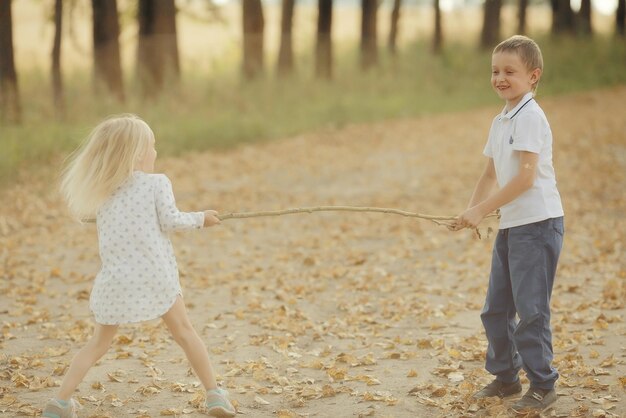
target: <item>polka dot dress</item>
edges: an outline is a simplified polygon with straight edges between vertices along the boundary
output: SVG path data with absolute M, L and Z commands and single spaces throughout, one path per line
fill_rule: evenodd
M 136 171 L 121 187 L 119 187 L 97 213 L 97 224 L 100 256 L 102 264 L 101 269 L 96 277 L 90 298 L 90 307 L 97 323 L 110 325 L 136 322 L 158 318 L 170 309 L 178 295 L 182 294 L 174 252 L 167 233 L 172 230 L 203 227 L 204 212 L 183 213 L 177 209 L 170 181 L 164 174 L 149 174 Z

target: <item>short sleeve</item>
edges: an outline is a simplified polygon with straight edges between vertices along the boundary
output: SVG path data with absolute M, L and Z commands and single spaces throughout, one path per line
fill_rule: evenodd
M 483 150 L 483 155 L 487 156 L 485 157 L 493 158 L 493 153 L 491 149 L 491 143 L 492 142 L 488 141 Z
M 513 149 L 517 151 L 526 151 L 539 154 L 542 149 L 545 135 L 544 122 L 540 114 L 531 111 L 522 113 L 518 117 L 515 128 Z
M 204 212 L 182 212 L 177 209 L 171 183 L 167 176 L 161 174 L 155 176 L 155 202 L 158 219 L 162 231 L 166 232 L 180 229 L 201 228 L 204 223 Z
M 485 157 L 493 158 L 493 152 L 492 147 L 494 132 L 494 126 L 496 122 L 495 118 L 491 126 L 489 133 L 487 142 L 483 150 L 483 155 L 487 156 Z

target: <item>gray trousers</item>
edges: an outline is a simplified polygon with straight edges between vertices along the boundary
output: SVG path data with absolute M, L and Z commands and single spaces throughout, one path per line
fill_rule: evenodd
M 551 365 L 553 359 L 552 336 L 550 325 L 550 301 L 557 264 L 562 246 L 564 230 L 563 216 L 517 227 L 499 230 L 493 249 L 492 264 L 486 300 L 481 316 L 488 340 L 488 347 L 486 359 L 486 369 L 499 380 L 505 382 L 513 382 L 517 380 L 519 370 L 523 367 L 533 387 L 545 389 L 552 389 L 558 377 L 558 372 Z

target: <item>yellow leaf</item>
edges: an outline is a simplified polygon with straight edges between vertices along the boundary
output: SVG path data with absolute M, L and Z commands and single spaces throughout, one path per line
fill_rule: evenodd
M 298 415 L 291 411 L 282 409 L 276 412 L 276 414 L 277 418 L 293 418 L 298 417 L 296 416 Z
M 271 403 L 269 402 L 257 395 L 258 396 L 255 396 L 254 400 L 257 404 L 264 405 L 268 405 Z
M 431 392 L 431 396 L 434 397 L 442 397 L 446 395 L 447 393 L 447 389 L 444 387 L 440 387 Z
M 117 376 L 113 373 L 107 373 L 107 375 L 110 381 L 115 382 L 117 382 L 120 383 L 124 381 L 119 377 Z
M 327 372 L 328 376 L 334 381 L 344 380 L 346 378 L 347 374 L 347 370 L 343 368 L 337 368 L 333 367 L 327 370 Z

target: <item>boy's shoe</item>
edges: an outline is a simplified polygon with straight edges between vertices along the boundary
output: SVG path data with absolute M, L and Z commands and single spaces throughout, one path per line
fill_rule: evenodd
M 47 403 L 42 413 L 42 417 L 53 418 L 78 418 L 76 411 L 82 407 L 78 402 L 71 398 L 64 407 L 59 400 L 55 399 L 50 399 Z
M 517 382 L 510 383 L 506 383 L 495 379 L 484 387 L 479 391 L 472 396 L 474 399 L 478 399 L 491 397 L 495 397 L 504 398 L 515 395 L 522 392 L 522 388 L 521 383 L 518 378 Z
M 543 389 L 531 387 L 512 407 L 513 411 L 519 414 L 533 412 L 541 412 L 551 408 L 557 400 L 556 390 L 552 389 Z
M 230 417 L 235 417 L 237 413 L 235 409 L 228 399 L 228 392 L 220 388 L 207 391 L 205 404 L 208 414 L 215 417 L 225 418 Z

